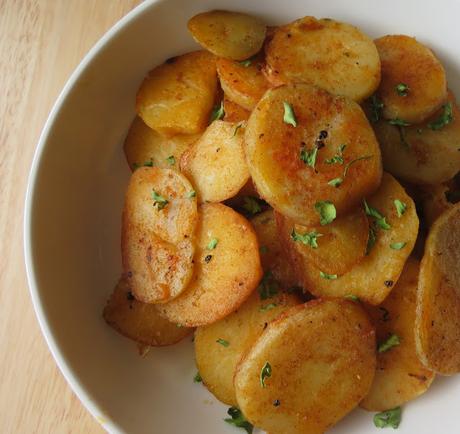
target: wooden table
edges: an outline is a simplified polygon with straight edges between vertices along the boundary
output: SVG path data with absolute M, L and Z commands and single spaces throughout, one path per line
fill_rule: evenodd
M 49 352 L 39 328 L 28 293 L 23 256 L 23 214 L 26 183 L 35 147 L 41 130 L 54 101 L 72 71 L 95 42 L 119 19 L 141 1 L 138 0 L 0 0 L 0 238 L 0 433 L 74 433 L 100 433 L 104 431 L 83 407 L 64 380 Z

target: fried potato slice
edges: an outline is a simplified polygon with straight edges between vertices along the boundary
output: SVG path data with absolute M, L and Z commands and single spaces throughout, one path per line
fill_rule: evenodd
M 237 401 L 242 412 L 251 423 L 268 432 L 288 434 L 321 434 L 352 410 L 369 391 L 375 372 L 375 331 L 364 310 L 356 303 L 343 300 L 317 300 L 291 308 L 270 324 L 238 365 L 234 380 Z
M 148 126 L 164 136 L 172 136 L 178 134 L 196 134 L 202 132 L 207 126 L 217 90 L 217 77 L 215 59 L 213 55 L 204 51 L 195 51 L 171 59 L 153 69 L 144 80 L 137 94 L 136 109 L 139 115 Z
M 188 28 L 195 40 L 202 46 L 217 56 L 235 60 L 244 60 L 259 52 L 262 47 L 266 33 L 266 26 L 262 21 L 255 17 L 246 14 L 235 12 L 219 10 L 210 11 L 198 14 L 191 18 L 188 23 Z
M 245 134 L 246 154 L 250 172 L 257 189 L 262 197 L 280 213 L 292 219 L 297 223 L 313 227 L 320 223 L 319 213 L 314 209 L 317 202 L 328 200 L 334 204 L 338 215 L 345 214 L 359 204 L 364 196 L 372 194 L 379 186 L 382 172 L 380 150 L 374 134 L 360 106 L 349 99 L 333 96 L 325 91 L 307 84 L 292 84 L 268 90 L 250 116 Z M 296 118 L 296 127 L 283 121 L 286 103 L 290 105 Z M 313 155 L 317 151 L 315 165 L 305 163 L 307 154 Z M 343 178 L 342 183 L 338 188 L 327 183 L 338 178 Z
M 419 267 L 419 261 L 409 258 L 398 282 L 390 294 L 380 306 L 370 307 L 366 309 L 376 327 L 377 343 L 384 343 L 390 336 L 395 335 L 399 338 L 400 344 L 386 351 L 377 354 L 377 369 L 371 389 L 359 406 L 370 411 L 383 411 L 397 407 L 411 400 L 424 393 L 430 386 L 434 378 L 434 373 L 424 367 L 416 355 L 414 329 L 416 306 L 416 297 Z
M 446 183 L 438 185 L 428 186 L 424 189 L 425 196 L 423 200 L 423 213 L 427 226 L 430 227 L 435 222 L 438 217 L 446 211 L 452 208 L 454 204 L 460 202 L 460 188 L 454 183 Z
M 374 208 L 385 218 L 385 222 L 392 226 L 387 230 L 381 229 L 376 223 L 377 219 L 371 218 L 370 223 L 375 235 L 375 245 L 369 244 L 369 252 L 361 261 L 342 276 L 331 275 L 325 270 L 315 267 L 308 258 L 304 256 L 299 248 L 299 243 L 294 242 L 291 238 L 291 226 L 283 224 L 284 219 L 277 219 L 279 233 L 283 246 L 291 261 L 298 279 L 302 282 L 301 286 L 316 296 L 342 297 L 353 294 L 371 305 L 378 305 L 385 299 L 400 276 L 405 263 L 413 248 L 417 237 L 419 223 L 414 203 L 401 186 L 391 175 L 385 173 L 379 190 L 372 196 L 368 198 L 367 203 Z M 399 218 L 395 205 L 394 200 L 398 200 L 406 205 L 405 212 Z
M 247 110 L 251 111 L 269 87 L 271 87 L 262 71 L 264 58 L 261 53 L 257 56 L 242 62 L 238 62 L 223 58 L 218 58 L 216 62 L 217 66 L 217 71 L 221 86 L 225 94 L 229 99 Z
M 403 128 L 391 125 L 383 120 L 373 125 L 381 147 L 384 169 L 404 180 L 418 184 L 438 184 L 449 180 L 457 174 L 460 170 L 460 111 L 457 105 L 453 94 L 449 91 L 448 106 L 444 106 L 424 123 Z M 446 125 L 439 129 L 434 129 L 438 119 L 448 119 L 445 113 L 446 107 L 452 107 L 452 120 Z
M 242 126 L 223 121 L 215 120 L 206 130 L 202 137 L 197 141 L 183 154 L 180 164 L 181 170 L 191 181 L 195 187 L 201 202 L 221 202 L 236 195 L 250 178 L 249 171 L 246 162 L 243 146 L 244 129 Z
M 228 97 L 224 96 L 223 105 L 224 103 L 224 116 L 223 120 L 229 122 L 235 123 L 239 123 L 249 120 L 250 112 L 239 105 L 231 101 Z
M 140 301 L 147 303 L 161 303 L 178 296 L 187 286 L 192 276 L 193 264 L 195 230 L 198 219 L 196 198 L 189 195 L 193 189 L 189 181 L 179 172 L 169 169 L 142 167 L 133 172 L 126 194 L 122 223 L 122 257 L 124 270 L 135 297 Z
M 411 123 L 419 123 L 423 121 L 437 110 L 447 98 L 447 84 L 445 72 L 443 66 L 430 49 L 411 37 L 403 35 L 388 35 L 374 40 L 380 57 L 382 78 L 377 93 L 384 104 L 383 111 L 384 117 L 388 119 L 401 119 Z
M 374 43 L 370 38 L 354 26 L 329 19 L 318 19 L 307 16 L 275 30 L 274 34 L 266 49 L 267 75 L 269 80 L 276 84 L 303 82 L 318 86 L 333 94 L 345 96 L 359 102 L 371 95 L 378 87 L 380 80 L 380 59 Z
M 249 296 L 253 290 L 257 287 L 262 275 L 256 235 L 250 223 L 242 216 L 224 204 L 201 204 L 199 211 L 200 222 L 198 227 L 196 252 L 194 260 L 195 271 L 194 276 L 185 292 L 180 296 L 166 304 L 158 306 L 160 313 L 172 322 L 181 324 L 188 327 L 200 326 L 210 324 L 226 316 L 237 309 Z
M 136 117 L 133 122 L 124 143 L 124 148 L 125 156 L 132 171 L 144 165 L 166 168 L 178 168 L 181 155 L 190 147 L 190 145 L 201 136 L 197 134 L 189 135 L 179 135 L 169 138 L 165 138 L 147 126 L 140 117 Z
M 105 307 L 103 312 L 103 316 L 106 322 L 118 332 L 124 336 L 144 345 L 153 346 L 161 346 L 172 345 L 178 342 L 191 333 L 192 329 L 178 326 L 166 320 L 160 316 L 154 305 L 143 303 L 135 299 L 127 282 L 123 277 L 116 286 Z
M 425 252 L 421 264 L 417 297 L 417 306 L 415 327 L 416 345 L 418 355 L 423 364 L 428 368 L 442 375 L 450 375 L 460 372 L 460 274 L 459 270 L 460 256 L 460 203 L 456 205 L 441 215 L 431 227 L 425 246 Z
M 301 303 L 300 299 L 295 295 L 283 293 L 263 301 L 256 290 L 236 312 L 211 325 L 198 328 L 195 333 L 195 357 L 199 373 L 209 391 L 221 401 L 232 406 L 237 406 L 233 380 L 234 372 L 237 364 L 241 358 L 249 349 L 269 323 L 290 307 Z

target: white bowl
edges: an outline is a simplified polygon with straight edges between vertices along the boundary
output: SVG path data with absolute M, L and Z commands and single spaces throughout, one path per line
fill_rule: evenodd
M 460 4 L 458 0 L 431 1 L 427 0 L 388 0 L 377 2 L 365 0 L 251 0 L 163 0 L 143 3 L 114 26 L 93 48 L 75 71 L 56 102 L 40 138 L 29 180 L 25 218 L 25 254 L 30 289 L 37 316 L 50 349 L 66 379 L 86 407 L 111 433 L 242 433 L 223 422 L 227 408 L 216 401 L 202 386 L 193 383 L 195 369 L 191 339 L 171 348 L 154 349 L 146 359 L 139 357 L 132 343 L 109 328 L 101 318 L 101 311 L 120 274 L 120 218 L 124 191 L 129 173 L 122 151 L 122 142 L 134 115 L 134 101 L 137 88 L 148 70 L 165 59 L 196 48 L 187 31 L 186 21 L 196 13 L 215 8 L 245 11 L 259 15 L 271 24 L 282 23 L 306 15 L 334 18 L 355 24 L 373 37 L 394 32 L 413 35 L 433 48 L 446 66 L 450 86 L 460 98 L 460 59 L 458 55 Z M 398 434 L 458 433 L 457 410 L 460 399 L 460 378 L 437 379 L 426 395 L 404 407 L 403 419 Z M 357 410 L 330 432 L 337 433 L 367 434 L 381 431 L 373 426 L 371 414 Z

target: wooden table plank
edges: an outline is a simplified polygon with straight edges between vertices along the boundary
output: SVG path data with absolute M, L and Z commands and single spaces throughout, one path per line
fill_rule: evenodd
M 92 45 L 119 19 L 140 2 L 136 0 L 0 0 L 0 232 L 0 357 L 0 433 L 102 433 L 102 429 L 79 402 L 58 370 L 41 334 L 30 300 L 25 275 L 22 244 L 23 206 L 28 173 L 39 134 L 55 99 L 72 71 Z

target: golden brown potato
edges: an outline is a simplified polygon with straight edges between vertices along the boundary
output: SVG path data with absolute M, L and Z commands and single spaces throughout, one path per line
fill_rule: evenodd
M 341 95 L 359 101 L 371 95 L 378 87 L 380 80 L 380 62 L 378 53 L 373 41 L 354 26 L 329 19 L 317 19 L 313 17 L 304 17 L 289 24 L 276 29 L 271 40 L 266 48 L 267 76 L 274 84 L 305 82 L 322 88 L 336 95 Z
M 257 286 L 261 278 L 262 272 L 258 248 L 257 238 L 251 225 L 245 218 L 223 204 L 202 204 L 199 211 L 200 221 L 198 227 L 194 277 L 185 292 L 180 296 L 168 303 L 158 306 L 160 313 L 172 322 L 181 324 L 188 327 L 200 326 L 210 324 L 226 316 L 237 309 Z
M 427 186 L 424 190 L 423 209 L 423 213 L 427 226 L 430 227 L 442 213 L 452 208 L 457 203 L 460 201 L 460 188 L 452 182 L 431 186 Z
M 217 87 L 217 77 L 215 59 L 213 55 L 204 51 L 196 51 L 170 59 L 163 64 L 154 68 L 144 80 L 137 94 L 136 109 L 139 115 L 148 126 L 164 136 L 172 136 L 178 134 L 196 134 L 201 132 L 206 128 L 213 105 Z
M 434 378 L 434 374 L 423 366 L 417 356 L 415 346 L 414 326 L 415 320 L 417 284 L 419 269 L 419 261 L 409 258 L 400 278 L 391 293 L 380 306 L 368 307 L 367 310 L 376 328 L 377 342 L 381 344 L 387 342 L 392 335 L 396 335 L 399 340 L 399 344 L 383 352 L 377 352 L 377 369 L 371 389 L 359 406 L 370 411 L 383 411 L 397 407 L 415 398 L 425 392 L 431 384 Z
M 343 215 L 358 205 L 364 197 L 373 193 L 379 187 L 382 172 L 380 150 L 374 134 L 361 108 L 354 101 L 341 97 L 335 97 L 325 91 L 307 84 L 292 84 L 269 90 L 260 101 L 251 115 L 245 132 L 246 154 L 252 178 L 261 196 L 280 213 L 300 224 L 315 226 L 320 223 L 320 217 L 315 207 L 316 202 L 330 201 L 335 207 L 338 216 Z M 341 185 L 331 186 L 339 177 L 342 181 Z M 294 111 L 289 115 L 289 107 Z
M 234 380 L 236 395 L 239 407 L 249 421 L 260 428 L 269 432 L 288 434 L 320 434 L 332 426 L 354 408 L 369 391 L 375 372 L 375 332 L 364 310 L 356 303 L 343 300 L 317 300 L 291 308 L 270 324 L 238 365 Z
M 241 123 L 248 120 L 251 113 L 245 109 L 237 104 L 233 102 L 226 97 L 224 97 L 224 112 L 225 112 L 223 120 L 228 122 L 237 123 Z
M 457 204 L 437 219 L 431 228 L 425 246 L 425 253 L 422 260 L 419 279 L 415 328 L 417 353 L 421 361 L 427 368 L 443 375 L 450 375 L 460 372 L 460 274 L 459 270 L 460 256 L 460 204 Z
M 376 210 L 383 219 L 370 218 L 370 226 L 373 231 L 375 242 L 368 245 L 368 254 L 361 261 L 342 276 L 337 276 L 314 266 L 309 259 L 304 256 L 299 248 L 299 243 L 294 242 L 291 237 L 291 227 L 282 223 L 283 219 L 277 220 L 281 240 L 284 248 L 290 259 L 296 274 L 305 289 L 317 296 L 343 297 L 349 295 L 354 295 L 366 302 L 373 305 L 378 305 L 385 299 L 400 276 L 405 263 L 413 248 L 417 237 L 419 223 L 414 203 L 397 181 L 390 175 L 385 173 L 379 190 L 367 200 L 368 205 Z M 398 200 L 407 206 L 404 212 L 399 218 L 394 200 Z M 390 224 L 389 229 L 385 230 L 380 227 Z M 350 244 L 350 250 L 355 247 Z
M 250 349 L 252 345 L 271 321 L 289 308 L 301 302 L 297 296 L 283 293 L 262 301 L 256 290 L 237 311 L 217 322 L 208 326 L 198 328 L 195 333 L 195 357 L 199 373 L 208 390 L 215 395 L 217 399 L 231 406 L 237 406 L 233 381 L 234 372 L 237 364 L 245 353 Z
M 202 46 L 217 56 L 237 60 L 244 60 L 256 54 L 262 47 L 265 37 L 266 31 L 266 27 L 262 21 L 252 16 L 236 12 L 217 10 L 197 14 L 188 21 L 188 28 L 195 40 Z
M 374 40 L 381 60 L 381 82 L 377 93 L 384 105 L 383 110 L 384 117 L 388 119 L 400 119 L 410 123 L 420 123 L 436 111 L 447 98 L 447 85 L 445 72 L 443 67 L 432 51 L 414 38 L 403 35 L 388 35 Z
M 187 286 L 193 273 L 194 236 L 198 218 L 196 198 L 189 193 L 194 191 L 189 181 L 179 172 L 169 169 L 143 167 L 133 172 L 126 194 L 123 213 L 122 234 L 122 257 L 124 270 L 135 297 L 144 303 L 161 303 L 178 296 Z
M 153 166 L 167 168 L 174 168 L 178 169 L 181 156 L 200 135 L 179 135 L 169 138 L 165 138 L 150 128 L 143 122 L 141 118 L 136 117 L 133 122 L 124 143 L 124 151 L 129 165 L 132 171 L 143 166 Z
M 249 170 L 247 166 L 243 147 L 244 127 L 224 121 L 215 120 L 206 130 L 202 137 L 198 140 L 183 154 L 180 164 L 181 169 L 195 187 L 200 202 L 221 202 L 236 195 L 249 179 Z
M 160 316 L 154 305 L 143 303 L 135 299 L 127 282 L 123 277 L 115 288 L 103 311 L 103 316 L 106 322 L 118 332 L 124 336 L 129 338 L 141 344 L 149 346 L 158 346 L 173 345 L 191 333 L 192 329 L 178 326 L 166 320 Z

